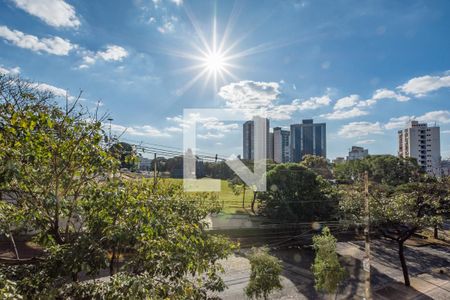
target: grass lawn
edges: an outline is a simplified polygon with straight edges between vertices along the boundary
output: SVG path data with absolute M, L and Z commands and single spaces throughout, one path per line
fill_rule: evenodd
M 245 194 L 245 200 L 244 202 L 245 210 L 242 206 L 242 202 L 243 194 L 235 195 L 232 190 L 229 186 L 227 180 L 221 180 L 221 192 L 218 192 L 219 201 L 223 204 L 223 213 L 240 213 L 247 214 L 251 213 L 251 202 L 253 198 L 253 192 L 247 188 Z M 161 182 L 166 181 L 177 181 L 182 182 L 182 179 L 165 178 L 160 180 Z

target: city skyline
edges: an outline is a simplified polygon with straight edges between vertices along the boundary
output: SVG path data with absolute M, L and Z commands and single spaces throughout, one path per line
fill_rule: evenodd
M 120 2 L 84 1 L 57 1 L 58 5 L 42 8 L 30 1 L 9 0 L 0 2 L 0 73 L 18 75 L 40 83 L 39 88 L 52 90 L 57 96 L 65 96 L 67 90 L 71 99 L 83 90 L 81 104 L 93 108 L 101 101 L 100 111 L 110 113 L 113 119 L 112 128 L 117 134 L 127 128 L 125 136 L 131 140 L 181 147 L 184 108 L 245 108 L 268 114 L 272 127 L 298 123 L 303 119 L 312 119 L 320 123 L 327 123 L 327 158 L 343 157 L 353 144 L 369 148 L 371 154 L 397 154 L 397 131 L 405 126 L 410 119 L 428 123 L 436 122 L 441 129 L 441 154 L 443 159 L 450 157 L 450 78 L 449 3 L 444 1 L 397 3 L 382 1 L 370 4 L 351 1 L 342 6 L 339 2 L 323 5 L 315 1 L 274 1 L 209 2 L 173 0 Z M 199 122 L 198 143 L 200 150 L 223 155 L 242 154 L 242 122 L 221 122 L 205 118 Z

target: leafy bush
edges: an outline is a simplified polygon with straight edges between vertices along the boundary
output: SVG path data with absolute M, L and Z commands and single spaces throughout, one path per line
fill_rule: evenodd
M 339 285 L 344 279 L 346 275 L 345 269 L 340 264 L 336 250 L 336 240 L 327 226 L 323 230 L 321 235 L 317 235 L 313 237 L 313 246 L 316 252 L 316 254 L 312 268 L 315 279 L 315 286 L 316 290 L 330 293 L 334 293 L 337 289 Z
M 268 248 L 264 247 L 260 248 L 253 248 L 248 258 L 250 259 L 251 269 L 250 281 L 245 289 L 246 297 L 253 298 L 261 298 L 268 299 L 269 294 L 273 291 L 282 288 L 280 280 L 280 276 L 282 269 L 281 261 L 269 254 Z

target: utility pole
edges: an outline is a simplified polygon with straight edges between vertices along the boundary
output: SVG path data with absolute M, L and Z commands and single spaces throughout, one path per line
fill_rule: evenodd
M 155 151 L 154 156 L 154 189 L 156 189 L 157 179 L 157 155 Z
M 365 241 L 365 253 L 363 261 L 363 266 L 365 277 L 365 300 L 372 300 L 371 281 L 371 273 L 370 266 L 371 268 L 370 259 L 370 223 L 369 200 L 369 188 L 368 171 L 365 171 L 364 176 L 364 185 L 365 189 L 364 202 L 364 219 L 365 227 L 364 231 Z

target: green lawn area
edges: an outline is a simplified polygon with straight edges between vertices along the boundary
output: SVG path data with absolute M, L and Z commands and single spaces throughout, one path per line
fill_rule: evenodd
M 253 198 L 253 192 L 247 188 L 245 195 L 245 209 L 242 208 L 242 202 L 243 194 L 235 195 L 232 190 L 229 186 L 227 180 L 221 180 L 221 192 L 218 192 L 219 200 L 223 205 L 223 213 L 251 213 L 251 202 Z M 177 181 L 182 182 L 182 179 L 164 178 L 159 181 Z

